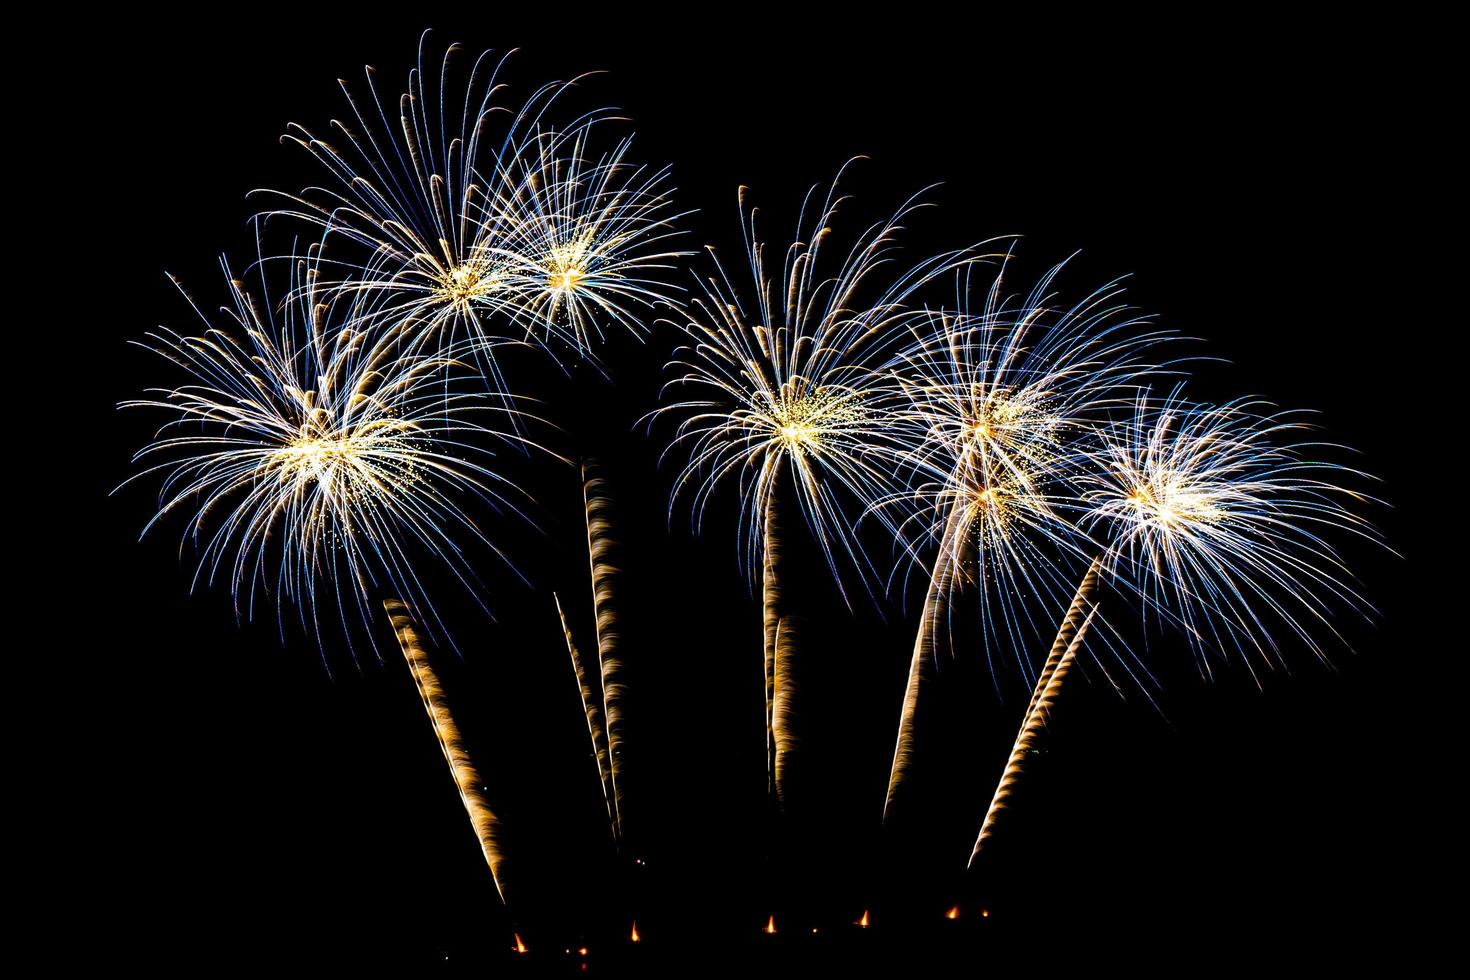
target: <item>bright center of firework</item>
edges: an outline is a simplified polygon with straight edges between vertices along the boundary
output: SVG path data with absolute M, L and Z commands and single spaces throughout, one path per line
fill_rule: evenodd
M 796 453 L 820 447 L 833 435 L 846 427 L 861 423 L 865 416 L 852 395 L 844 390 L 817 387 L 809 388 L 797 383 L 788 383 L 766 415 L 766 421 L 773 433 L 776 443 L 787 452 Z
M 569 292 L 575 290 L 587 274 L 587 267 L 592 245 L 591 235 L 584 235 L 560 245 L 551 247 L 542 262 L 547 274 L 548 288 L 555 292 Z
M 1175 484 L 1167 478 L 1162 478 L 1157 486 L 1137 485 L 1126 498 L 1127 503 L 1132 506 L 1137 520 L 1155 525 L 1166 531 L 1174 531 L 1193 524 L 1212 523 L 1223 518 L 1223 510 L 1213 502 L 1208 494 Z
M 394 419 L 378 419 L 369 424 L 338 427 L 321 418 L 303 427 L 301 433 L 275 450 L 267 457 L 264 468 L 296 493 L 313 487 L 344 504 L 348 498 L 360 500 L 393 492 L 416 478 L 416 454 L 408 435 L 413 427 Z
M 963 427 L 963 437 L 982 448 L 999 446 L 1020 442 L 1032 443 L 1046 440 L 1055 428 L 1056 419 L 1044 409 L 1042 395 L 1030 392 L 982 392 L 973 395 L 970 411 L 972 421 Z
M 353 452 L 351 441 L 347 439 L 332 439 L 306 438 L 293 441 L 283 452 L 291 456 L 316 461 L 348 455 Z
M 1012 510 L 1017 499 L 1013 489 L 995 485 L 985 485 L 973 493 L 973 502 L 970 508 L 969 518 L 975 531 L 982 535 L 991 544 L 1004 538 L 1008 532 L 1013 516 Z
M 440 278 L 439 291 L 444 299 L 453 304 L 459 305 L 466 304 L 495 292 L 502 286 L 501 275 L 482 262 L 470 261 L 454 267 Z
M 299 437 L 275 452 L 274 459 L 276 467 L 283 477 L 294 482 L 315 482 L 330 487 L 336 473 L 342 466 L 351 466 L 358 452 L 356 441 L 350 438 Z
M 790 446 L 814 442 L 818 432 L 812 425 L 802 423 L 783 425 L 779 430 L 782 439 Z

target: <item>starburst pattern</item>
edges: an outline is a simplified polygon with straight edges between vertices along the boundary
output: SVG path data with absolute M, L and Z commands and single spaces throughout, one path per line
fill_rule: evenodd
M 513 305 L 510 315 L 530 338 L 542 334 L 557 339 L 565 347 L 589 358 L 606 337 L 606 327 L 613 324 L 640 338 L 648 331 L 644 321 L 658 307 L 677 307 L 678 293 L 667 284 L 668 275 L 688 253 L 670 247 L 681 234 L 667 191 L 669 173 L 630 162 L 631 139 L 622 139 L 608 155 L 593 157 L 588 127 L 564 139 L 552 134 L 527 142 L 511 164 L 519 171 L 498 182 L 499 194 L 487 207 L 486 220 L 501 229 L 501 241 L 485 249 L 505 274 L 505 290 Z
M 1177 388 L 1161 399 L 1139 396 L 1130 416 L 1105 430 L 1100 436 L 1094 466 L 1085 480 L 1083 528 L 1109 542 L 1104 565 L 1111 576 L 1130 585 L 1144 601 L 1144 610 L 1180 625 L 1200 656 L 1201 669 L 1209 671 L 1209 650 L 1239 654 L 1248 664 L 1280 665 L 1281 655 L 1274 629 L 1283 626 L 1320 657 L 1326 657 L 1318 639 L 1323 630 L 1338 635 L 1331 618 L 1334 608 L 1368 609 L 1333 541 L 1346 533 L 1377 542 L 1376 531 L 1353 507 L 1371 499 L 1344 485 L 1366 475 L 1322 458 L 1338 448 L 1306 437 L 1312 426 L 1305 414 L 1281 411 L 1258 399 L 1238 399 L 1215 407 L 1187 401 Z
M 750 285 L 743 289 L 717 260 L 684 328 L 690 342 L 676 353 L 670 367 L 676 375 L 666 388 L 682 396 L 661 411 L 684 415 L 670 446 L 685 449 L 688 460 L 676 482 L 674 498 L 688 497 L 696 530 L 718 488 L 733 481 L 741 504 L 740 537 L 746 567 L 753 573 L 761 567 L 765 520 L 784 473 L 801 511 L 841 587 L 845 568 L 856 569 L 866 582 L 872 566 L 852 530 L 855 510 L 891 490 L 894 461 L 908 451 L 907 435 L 888 412 L 893 380 L 878 370 L 913 310 L 912 297 L 923 285 L 972 258 L 970 250 L 946 253 L 891 273 L 902 222 L 920 205 L 914 197 L 887 220 L 868 226 L 845 251 L 833 241 L 832 226 L 843 198 L 834 182 L 823 197 L 814 187 L 804 202 L 796 240 L 785 251 L 778 275 L 773 272 L 743 188 L 740 197 Z
M 251 616 L 258 595 L 275 596 L 279 616 L 291 605 L 320 642 L 326 612 L 342 620 L 351 643 L 353 622 L 368 623 L 380 595 L 404 598 L 438 621 L 413 563 L 419 553 L 432 556 L 477 597 L 481 589 L 464 546 L 474 542 L 495 548 L 464 507 L 472 500 L 517 513 L 508 482 L 491 467 L 493 442 L 526 442 L 508 430 L 507 419 L 526 415 L 507 400 L 459 392 L 454 382 L 459 363 L 448 355 L 406 351 L 392 338 L 360 327 L 373 319 L 362 294 L 321 298 L 309 288 L 310 269 L 295 277 L 284 306 L 274 307 L 262 274 L 258 297 L 226 270 L 230 305 L 220 311 L 225 324 L 217 327 L 195 306 L 207 329 L 200 335 L 154 332 L 143 345 L 173 362 L 191 377 L 175 389 L 157 389 L 123 406 L 161 409 L 174 416 L 134 458 L 150 464 L 130 479 L 162 474 L 159 509 L 144 531 L 175 512 L 189 512 L 185 539 L 199 550 L 193 585 L 223 581 L 235 595 L 237 615 Z

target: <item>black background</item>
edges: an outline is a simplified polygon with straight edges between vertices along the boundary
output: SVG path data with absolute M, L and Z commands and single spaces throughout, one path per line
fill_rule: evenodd
M 913 611 L 848 615 L 813 574 L 807 798 L 800 818 L 775 839 L 763 805 L 758 609 L 740 572 L 730 512 L 717 510 L 702 538 L 666 516 L 672 470 L 655 468 L 662 439 L 632 426 L 653 405 L 668 334 L 613 349 L 616 389 L 588 374 L 540 380 L 571 451 L 609 459 L 628 544 L 632 829 L 648 867 L 635 886 L 645 956 L 677 950 L 697 975 L 737 956 L 860 963 L 879 952 L 914 963 L 1016 954 L 1195 964 L 1237 952 L 1410 956 L 1424 926 L 1423 885 L 1443 866 L 1434 786 L 1453 772 L 1430 761 L 1456 693 L 1446 671 L 1453 640 L 1430 632 L 1421 518 L 1447 507 L 1430 401 L 1458 354 L 1428 355 L 1445 330 L 1419 224 L 1435 219 L 1436 68 L 1407 35 L 1365 23 L 1021 23 L 997 17 L 841 28 L 759 12 L 695 22 L 607 9 L 431 18 L 438 42 L 525 49 L 511 63 L 512 90 L 596 68 L 587 99 L 623 106 L 636 122 L 640 157 L 671 164 L 694 244 L 738 248 L 734 188 L 751 184 L 779 242 L 803 191 L 858 153 L 853 216 L 876 219 L 917 188 L 942 181 L 912 232 L 913 254 L 1017 232 L 1026 276 L 1082 250 L 1059 284 L 1067 297 L 1128 274 L 1131 301 L 1230 363 L 1204 370 L 1195 391 L 1210 398 L 1252 392 L 1321 412 L 1330 436 L 1355 447 L 1390 504 L 1373 513 L 1393 550 L 1351 549 L 1378 622 L 1345 625 L 1354 649 L 1331 647 L 1332 670 L 1289 648 L 1293 669 L 1255 681 L 1238 666 L 1204 683 L 1171 641 L 1152 650 L 1166 688 L 1156 709 L 1095 682 L 1074 686 L 1045 757 L 984 881 L 958 875 L 1026 694 L 1012 675 L 1000 702 L 976 663 L 955 662 L 927 748 L 924 800 L 886 843 L 876 828 L 912 634 Z M 534 589 L 492 572 L 497 625 L 465 620 L 462 661 L 440 654 L 446 684 L 514 835 L 515 922 L 499 904 L 407 673 L 383 630 L 384 662 L 350 660 L 293 635 L 283 649 L 269 619 L 236 629 L 226 595 L 188 595 L 176 524 L 138 544 L 153 501 L 146 487 L 109 495 L 150 425 L 112 405 L 172 376 L 167 365 L 124 345 L 156 324 L 195 326 L 163 272 L 177 273 L 208 306 L 221 301 L 217 253 L 248 254 L 248 189 L 297 187 L 318 177 L 305 153 L 275 140 L 290 120 L 319 128 L 346 109 L 334 83 L 373 63 L 390 93 L 407 77 L 425 15 L 321 18 L 255 12 L 223 24 L 119 21 L 83 45 L 56 28 L 46 89 L 62 113 L 72 248 L 56 310 L 85 335 L 80 366 L 62 335 L 45 343 L 69 365 L 52 384 L 81 384 L 64 442 L 85 439 L 61 537 L 43 546 L 47 614 L 25 699 L 40 712 L 27 758 L 60 780 L 33 811 L 53 832 L 44 910 L 87 937 L 41 947 L 62 960 L 90 952 L 182 970 L 247 960 L 527 966 L 507 953 L 515 929 L 549 968 L 564 946 L 586 939 L 594 967 L 610 968 L 629 911 L 604 847 L 595 773 L 549 591 L 561 590 L 591 645 L 578 485 L 572 470 L 527 463 L 521 476 L 540 502 L 544 536 L 510 536 Z M 867 907 L 876 926 L 861 936 L 846 926 Z M 756 932 L 774 911 L 783 930 L 774 940 Z

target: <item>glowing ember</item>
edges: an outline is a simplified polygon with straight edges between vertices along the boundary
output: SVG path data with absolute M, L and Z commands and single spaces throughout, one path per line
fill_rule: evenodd
M 950 920 L 958 919 L 960 910 L 958 905 L 953 906 L 945 913 L 945 917 Z
M 990 914 L 988 909 L 982 909 L 981 916 L 985 918 L 988 918 Z
M 528 948 L 518 934 L 514 934 L 515 942 L 514 951 L 519 954 L 524 954 L 528 952 Z

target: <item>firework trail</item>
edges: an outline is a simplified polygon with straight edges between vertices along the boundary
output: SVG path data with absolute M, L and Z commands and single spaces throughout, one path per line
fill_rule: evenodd
M 619 840 L 623 835 L 624 783 L 621 775 L 624 758 L 624 701 L 627 691 L 621 647 L 621 630 L 618 612 L 618 586 L 622 571 L 615 562 L 618 546 L 612 533 L 611 506 L 605 478 L 599 475 L 596 460 L 585 460 L 582 466 L 583 488 L 586 519 L 603 703 L 603 710 L 609 754 L 609 780 L 613 790 L 614 819 Z
M 189 382 L 173 389 L 154 389 L 121 407 L 147 407 L 174 415 L 133 459 L 149 464 L 127 482 L 162 473 L 158 512 L 143 532 L 177 510 L 191 513 L 181 548 L 192 541 L 200 555 L 192 586 L 226 580 L 235 598 L 237 617 L 251 618 L 257 595 L 274 596 L 283 637 L 285 608 L 296 606 L 303 626 L 322 643 L 323 618 L 330 610 L 342 624 L 350 646 L 357 622 L 370 637 L 374 595 L 393 595 L 421 610 L 428 625 L 444 632 L 414 566 L 425 555 L 445 567 L 479 601 L 479 584 L 464 543 L 480 543 L 508 562 L 463 508 L 474 499 L 496 511 L 523 514 L 509 498 L 513 484 L 490 467 L 495 457 L 488 444 L 534 445 L 512 429 L 511 419 L 534 420 L 507 398 L 462 393 L 457 386 L 458 361 L 448 354 L 411 352 L 362 325 L 373 315 L 366 296 L 323 296 L 309 289 L 314 269 L 302 261 L 282 302 L 271 295 L 261 263 L 259 299 L 225 268 L 231 306 L 222 309 L 220 327 L 194 305 L 206 328 L 198 337 L 160 330 L 142 344 L 187 372 Z
M 463 740 L 431 662 L 420 642 L 408 607 L 398 599 L 384 600 L 384 608 L 390 619 L 468 816 L 473 827 L 502 902 L 506 901 L 505 877 L 506 865 L 503 848 L 503 829 L 499 819 L 489 805 L 484 794 L 486 787 L 463 744 Z
M 557 595 L 553 593 L 554 598 L 582 699 L 590 738 L 599 773 L 612 836 L 617 841 L 618 831 L 612 793 L 607 731 L 603 716 L 601 682 L 589 670 L 575 643 L 573 634 Z
M 773 492 L 766 508 L 763 531 L 762 570 L 762 600 L 764 639 L 763 687 L 765 702 L 765 715 L 768 794 L 777 794 L 776 767 L 776 749 L 774 727 L 774 709 L 776 697 L 776 672 L 777 648 L 781 622 L 781 536 L 779 530 L 779 497 Z
M 785 250 L 779 274 L 771 270 L 744 187 L 739 195 L 750 286 L 740 289 L 711 251 L 714 270 L 691 305 L 684 331 L 689 343 L 677 351 L 669 366 L 675 376 L 664 389 L 682 397 L 656 412 L 683 414 L 669 447 L 689 454 L 671 497 L 690 499 L 692 527 L 698 532 L 707 506 L 719 488 L 733 481 L 741 508 L 738 534 L 746 570 L 761 577 L 764 632 L 766 743 L 770 789 L 776 791 L 776 702 L 782 701 L 781 724 L 788 749 L 794 746 L 794 700 L 777 689 L 778 639 L 787 604 L 781 579 L 779 496 L 792 496 L 846 600 L 843 567 L 852 567 L 869 588 L 872 568 L 844 512 L 855 501 L 863 504 L 891 492 L 894 467 L 910 439 L 897 429 L 888 409 L 894 383 L 874 367 L 889 358 L 919 288 L 972 258 L 972 250 L 936 255 L 902 272 L 890 273 L 902 221 L 920 205 L 912 198 L 888 220 L 867 226 L 844 252 L 833 241 L 832 226 L 842 201 L 836 180 L 822 197 L 814 186 L 803 203 L 794 242 Z M 787 641 L 784 674 L 794 679 L 795 643 Z
M 785 808 L 791 801 L 791 773 L 801 743 L 797 732 L 798 686 L 796 669 L 799 650 L 800 620 L 795 616 L 783 615 L 779 619 L 774 640 L 773 690 L 771 706 L 771 734 L 774 750 L 773 777 L 777 802 Z
M 1079 634 L 1084 618 L 1090 618 L 1095 607 L 1093 599 L 1099 580 L 1100 560 L 1095 559 L 1089 566 L 1065 615 L 1048 656 L 1038 676 L 1026 714 L 1030 715 L 1060 662 L 1074 647 L 1074 641 Z
M 887 823 L 899 789 L 912 773 L 915 763 L 918 704 L 929 681 L 937 659 L 935 643 L 941 624 L 948 621 L 950 599 L 954 591 L 952 580 L 967 559 L 969 537 L 956 535 L 961 511 L 954 507 L 941 545 L 942 555 L 952 548 L 960 548 L 946 560 L 937 560 L 929 580 L 907 681 L 882 819 Z
M 980 604 L 981 637 L 996 685 L 1000 684 L 993 650 L 1021 650 L 1042 631 L 1034 605 L 1057 605 L 1073 590 L 1054 553 L 1087 561 L 1085 542 L 1074 526 L 1079 444 L 1111 407 L 1124 401 L 1154 368 L 1143 356 L 1168 334 L 1140 329 L 1144 322 L 1123 305 L 1115 282 L 1066 307 L 1054 303 L 1052 285 L 1064 265 L 1053 267 L 1028 294 L 1010 295 L 1004 289 L 1007 256 L 976 310 L 968 311 L 971 265 L 960 281 L 961 312 L 936 312 L 908 320 L 913 342 L 901 349 L 888 370 L 902 399 L 899 430 L 913 437 L 901 464 L 909 485 L 872 505 L 874 511 L 895 509 L 905 516 L 889 520 L 898 529 L 910 568 L 920 564 L 926 541 L 937 541 L 904 698 L 884 809 L 884 822 L 913 770 L 919 704 L 927 679 L 937 663 L 938 631 L 948 626 L 959 590 L 974 587 Z
M 1088 611 L 1076 624 L 1070 640 L 1052 668 L 1038 684 L 1006 766 L 988 809 L 968 863 L 973 868 L 986 840 L 992 836 L 999 813 L 1006 808 L 1016 782 L 1021 776 L 1027 756 L 1036 747 L 1077 652 L 1084 640 L 1093 617 L 1093 611 Z M 1068 614 L 1068 620 L 1072 621 L 1074 612 L 1081 614 L 1081 607 L 1074 607 Z
M 1092 621 L 1096 608 L 1091 598 L 1097 587 L 1099 562 L 1095 560 L 1090 566 L 1066 614 L 1051 651 L 1038 678 L 1012 751 L 985 815 L 968 863 L 973 868 L 985 842 L 992 836 L 999 812 L 1006 807 L 1023 770 L 1027 755 L 1035 748 L 1071 665 Z

